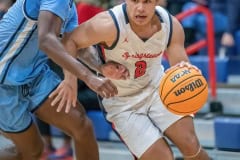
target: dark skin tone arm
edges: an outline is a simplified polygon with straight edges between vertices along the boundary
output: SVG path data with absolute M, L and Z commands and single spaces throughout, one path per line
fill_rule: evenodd
M 65 77 L 61 84 L 58 86 L 56 90 L 51 93 L 49 97 L 54 99 L 51 104 L 53 106 L 59 102 L 61 103 L 58 106 L 57 111 L 61 111 L 64 106 L 66 106 L 65 108 L 65 112 L 69 112 L 71 106 L 75 106 L 76 102 L 76 80 L 75 76 L 77 76 L 77 74 L 71 71 L 71 67 L 70 69 L 66 68 L 64 68 L 64 73 Z M 84 76 L 88 76 L 85 81 L 83 78 L 81 78 L 88 86 L 90 88 L 93 90 L 102 97 L 107 98 L 111 97 L 116 95 L 118 91 L 117 90 L 116 86 L 107 78 L 103 77 L 99 77 L 95 78 L 91 75 L 92 73 L 89 74 L 89 72 L 85 72 L 86 69 L 82 70 L 84 73 L 85 71 Z M 61 54 L 64 54 L 66 53 L 75 60 L 79 48 L 85 48 L 92 45 L 86 42 L 88 39 L 89 34 L 83 34 L 87 36 L 85 36 L 81 35 L 81 39 L 80 37 L 79 40 L 85 42 L 84 46 L 79 47 L 71 38 L 70 40 L 68 35 L 64 35 L 62 42 L 68 50 L 62 50 L 60 46 L 60 50 L 65 52 Z M 49 28 L 48 30 L 51 30 L 53 34 L 58 35 L 58 33 L 60 29 L 59 24 L 55 27 L 52 26 L 52 24 L 48 24 L 50 25 L 44 29 Z M 84 25 L 83 26 L 83 33 L 88 32 L 89 28 Z M 50 19 L 49 20 L 50 16 L 46 16 L 49 18 L 43 19 L 43 23 L 47 19 L 51 22 L 55 19 Z M 56 60 L 60 58 L 58 57 L 56 58 L 52 57 L 56 54 L 52 53 L 54 54 L 49 56 L 55 59 L 56 63 L 58 63 Z M 53 50 L 57 48 L 59 46 L 54 46 L 50 46 L 50 50 L 53 47 Z M 43 40 L 43 43 L 45 43 L 47 47 L 49 43 L 50 42 L 46 42 L 46 40 Z M 77 31 L 73 31 L 70 35 L 75 35 Z M 41 33 L 45 34 L 46 31 L 40 31 L 40 35 Z M 61 21 L 61 20 L 58 20 L 58 24 L 62 22 Z M 91 44 L 96 44 L 98 41 L 94 41 L 97 42 Z M 63 57 L 62 59 L 67 60 L 65 59 L 68 59 Z M 51 39 L 55 41 L 56 41 L 56 37 L 55 39 Z M 95 33 L 91 33 L 92 36 Z M 54 29 L 59 28 L 56 30 Z M 49 37 L 52 38 L 52 36 Z
M 85 80 L 86 75 L 91 75 L 90 71 L 87 69 L 82 65 L 74 58 L 68 55 L 68 54 L 58 38 L 58 35 L 60 35 L 60 31 L 62 23 L 62 20 L 57 16 L 47 11 L 41 11 L 39 15 L 38 27 L 39 47 L 42 50 L 56 63 L 60 65 L 62 67 L 68 70 L 79 77 L 80 79 Z M 79 65 L 81 66 L 82 70 L 83 71 L 79 72 L 80 70 L 75 69 L 79 67 Z
M 59 41 L 58 36 L 60 33 L 61 26 L 62 24 L 62 20 L 57 16 L 48 11 L 41 11 L 39 15 L 38 22 L 39 48 L 47 54 L 49 58 L 51 58 L 54 62 L 58 64 L 63 68 L 67 70 L 78 77 L 78 78 L 82 80 L 94 91 L 100 94 L 104 93 L 107 97 L 117 94 L 117 88 L 112 84 L 110 80 L 102 78 L 99 78 L 95 75 L 87 68 L 76 60 L 75 58 L 68 54 L 61 42 Z

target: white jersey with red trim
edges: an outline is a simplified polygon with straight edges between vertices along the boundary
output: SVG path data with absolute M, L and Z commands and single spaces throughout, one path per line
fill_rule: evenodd
M 122 64 L 126 66 L 130 73 L 130 79 L 124 80 L 112 80 L 118 89 L 118 96 L 128 96 L 143 91 L 141 90 L 147 87 L 150 87 L 152 91 L 157 89 L 159 86 L 159 82 L 164 72 L 164 68 L 161 64 L 162 57 L 165 50 L 166 49 L 171 38 L 172 29 L 171 18 L 167 11 L 161 7 L 157 5 L 155 14 L 159 16 L 159 20 L 161 23 L 161 30 L 155 33 L 147 40 L 143 40 L 137 36 L 130 26 L 126 12 L 126 5 L 127 4 L 123 3 L 109 10 L 109 14 L 110 13 L 114 21 L 118 31 L 117 41 L 112 46 L 104 49 L 105 58 L 106 62 L 111 60 Z

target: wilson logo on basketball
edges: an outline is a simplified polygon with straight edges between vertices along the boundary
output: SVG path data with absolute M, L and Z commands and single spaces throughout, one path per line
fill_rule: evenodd
M 169 79 L 172 81 L 170 82 L 174 82 L 173 83 L 177 81 L 177 79 L 178 79 L 184 76 L 185 75 L 189 74 L 192 72 L 189 70 L 184 70 L 180 73 L 177 73 L 177 74 L 173 76 L 173 78 Z
M 160 98 L 167 110 L 175 114 L 180 115 L 185 115 L 194 114 L 198 112 L 204 105 L 207 101 L 208 97 L 208 84 L 205 78 L 199 71 L 196 67 L 182 66 L 184 67 L 173 67 L 169 69 L 163 77 L 159 85 L 159 92 Z
M 193 92 L 196 88 L 199 88 L 203 86 L 204 84 L 201 79 L 199 79 L 195 80 L 194 82 L 192 82 L 184 87 L 183 87 L 173 93 L 177 96 L 180 96 L 181 94 L 186 92 L 187 91 Z

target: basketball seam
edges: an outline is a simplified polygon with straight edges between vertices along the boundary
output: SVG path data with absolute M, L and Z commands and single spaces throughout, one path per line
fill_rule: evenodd
M 188 78 L 181 81 L 173 88 L 170 90 L 168 92 L 165 97 L 164 96 L 163 103 L 164 103 L 167 97 L 170 93 L 173 89 L 174 91 L 174 89 L 185 81 L 193 77 L 202 76 L 201 74 L 196 74 L 198 75 L 194 75 L 189 77 Z
M 204 91 L 205 89 L 208 85 L 204 85 L 206 86 L 199 92 L 195 95 L 189 98 L 179 101 L 171 103 L 170 103 L 166 106 L 167 108 L 172 110 L 176 112 L 176 111 L 170 108 L 169 105 L 171 105 L 177 103 L 183 102 L 187 100 L 191 99 L 195 97 Z M 181 113 L 189 113 L 187 112 L 178 112 Z M 198 110 L 193 110 L 196 111 Z

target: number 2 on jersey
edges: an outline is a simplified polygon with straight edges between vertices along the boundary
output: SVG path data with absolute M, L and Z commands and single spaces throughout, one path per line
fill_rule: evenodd
M 135 79 L 144 75 L 146 71 L 147 65 L 148 64 L 144 61 L 137 61 L 135 64 L 135 68 L 136 66 L 135 71 L 135 76 L 134 77 Z

